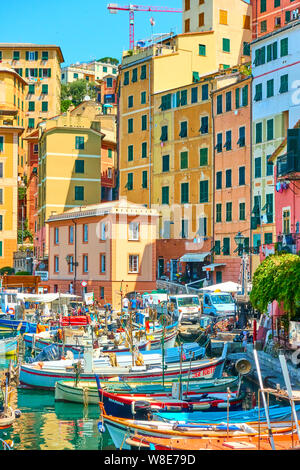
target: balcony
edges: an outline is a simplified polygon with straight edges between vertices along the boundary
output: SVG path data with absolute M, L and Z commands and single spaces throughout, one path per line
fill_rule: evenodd
M 277 251 L 280 252 L 285 252 L 295 254 L 297 253 L 297 241 L 299 237 L 300 239 L 300 234 L 298 233 L 293 233 L 289 234 L 282 234 L 278 235 L 277 240 Z
M 277 179 L 283 178 L 287 178 L 291 180 L 296 180 L 300 179 L 300 154 L 298 153 L 290 152 L 282 156 L 277 159 Z

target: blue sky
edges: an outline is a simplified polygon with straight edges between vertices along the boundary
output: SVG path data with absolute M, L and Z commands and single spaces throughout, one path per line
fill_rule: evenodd
M 129 48 L 129 12 L 120 12 L 116 15 L 110 14 L 107 8 L 107 3 L 118 3 L 123 6 L 132 3 L 140 5 L 161 6 L 181 9 L 183 0 L 144 0 L 132 2 L 132 0 L 48 0 L 31 0 L 25 4 L 23 0 L 6 1 L 0 0 L 0 15 L 1 19 L 0 42 L 23 42 L 45 44 L 54 44 L 61 47 L 65 60 L 65 65 L 71 63 L 92 60 L 107 56 L 115 57 L 120 60 L 123 50 Z M 148 13 L 136 12 L 135 17 L 135 40 L 149 38 L 151 34 L 151 28 L 149 20 L 152 15 L 155 20 L 154 33 L 167 33 L 171 30 L 181 33 L 181 13 Z

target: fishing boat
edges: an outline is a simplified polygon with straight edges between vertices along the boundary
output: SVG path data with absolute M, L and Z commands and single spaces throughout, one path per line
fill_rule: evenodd
M 0 339 L 0 356 L 12 356 L 16 355 L 18 343 L 18 340 L 15 336 L 14 338 L 10 338 Z
M 134 382 L 130 380 L 122 381 L 110 381 L 112 380 L 101 381 L 101 388 L 105 390 L 121 393 L 125 395 L 134 393 L 140 400 L 149 396 L 154 397 L 168 397 L 172 396 L 172 387 L 174 383 L 178 384 L 178 377 L 171 379 L 169 377 L 167 382 L 157 381 L 156 382 L 150 381 Z M 55 387 L 55 401 L 61 401 L 79 403 L 83 404 L 98 405 L 99 401 L 98 389 L 95 380 L 92 382 L 77 382 L 70 380 L 63 381 L 57 381 Z M 236 388 L 239 378 L 237 377 L 222 377 L 218 379 L 182 379 L 182 396 L 190 396 L 195 391 L 205 393 L 223 391 L 229 388 Z
M 240 436 L 230 438 L 226 437 L 210 438 L 212 437 L 190 438 L 178 438 L 146 437 L 139 434 L 136 434 L 125 440 L 130 450 L 135 450 L 139 449 L 146 450 L 175 450 L 179 451 L 216 450 L 272 450 L 269 435 L 261 435 L 249 437 Z M 273 435 L 273 437 L 277 450 L 285 450 L 296 449 L 300 446 L 297 438 L 293 433 Z
M 172 397 L 160 396 L 155 397 L 147 396 L 139 396 L 132 394 L 123 395 L 115 393 L 107 392 L 106 390 L 100 389 L 99 391 L 106 413 L 113 416 L 125 418 L 146 419 L 151 415 L 153 411 L 165 410 L 182 411 L 191 410 L 200 410 L 204 411 L 208 410 L 233 409 L 240 408 L 246 395 L 239 395 L 238 392 L 231 392 L 229 398 L 226 392 L 199 393 L 195 392 L 190 395 L 182 397 L 175 393 Z
M 14 315 L 2 315 L 0 318 L 0 331 L 16 331 L 18 330 L 22 333 L 26 332 L 24 331 L 35 333 L 37 329 L 37 323 L 32 322 L 24 320 L 14 318 Z
M 180 374 L 182 378 L 186 377 L 197 378 L 205 377 L 208 378 L 220 378 L 222 375 L 225 361 L 227 354 L 227 343 L 225 343 L 221 357 L 211 359 L 205 358 L 191 361 L 187 355 L 186 361 L 182 360 L 178 362 L 172 362 L 165 364 L 163 359 L 160 364 L 153 365 L 151 359 L 148 364 L 136 365 L 138 361 L 133 361 L 132 365 L 122 365 L 119 358 L 125 353 L 118 353 L 118 361 L 120 365 L 111 365 L 113 360 L 109 363 L 105 362 L 103 356 L 99 362 L 92 358 L 92 352 L 88 355 L 86 351 L 85 366 L 80 376 L 80 381 L 93 381 L 96 373 L 102 379 L 116 377 L 118 376 L 124 380 L 131 379 L 141 380 L 146 379 L 159 380 L 163 377 L 176 377 Z M 62 360 L 60 361 L 48 361 L 43 363 L 21 364 L 20 371 L 19 380 L 21 384 L 34 388 L 55 389 L 55 383 L 59 380 L 76 378 L 76 372 L 75 368 L 80 360 Z M 145 352 L 143 357 L 147 357 Z
M 21 412 L 18 410 L 12 408 L 9 404 L 9 396 L 11 392 L 10 386 L 11 372 L 11 364 L 9 370 L 5 374 L 4 389 L 4 393 L 1 385 L 0 390 L 0 430 L 6 429 L 12 426 L 16 419 L 21 416 Z

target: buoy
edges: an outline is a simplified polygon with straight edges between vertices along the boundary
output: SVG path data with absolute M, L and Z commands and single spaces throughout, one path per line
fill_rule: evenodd
M 102 422 L 98 422 L 98 430 L 100 433 L 104 433 L 105 431 L 105 427 L 103 423 Z

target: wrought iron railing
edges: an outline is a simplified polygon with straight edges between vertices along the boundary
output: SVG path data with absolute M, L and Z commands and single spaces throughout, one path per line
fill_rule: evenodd
M 286 176 L 292 173 L 295 173 L 300 172 L 300 154 L 291 152 L 288 153 L 282 156 L 278 157 L 277 162 L 277 176 L 279 177 Z

